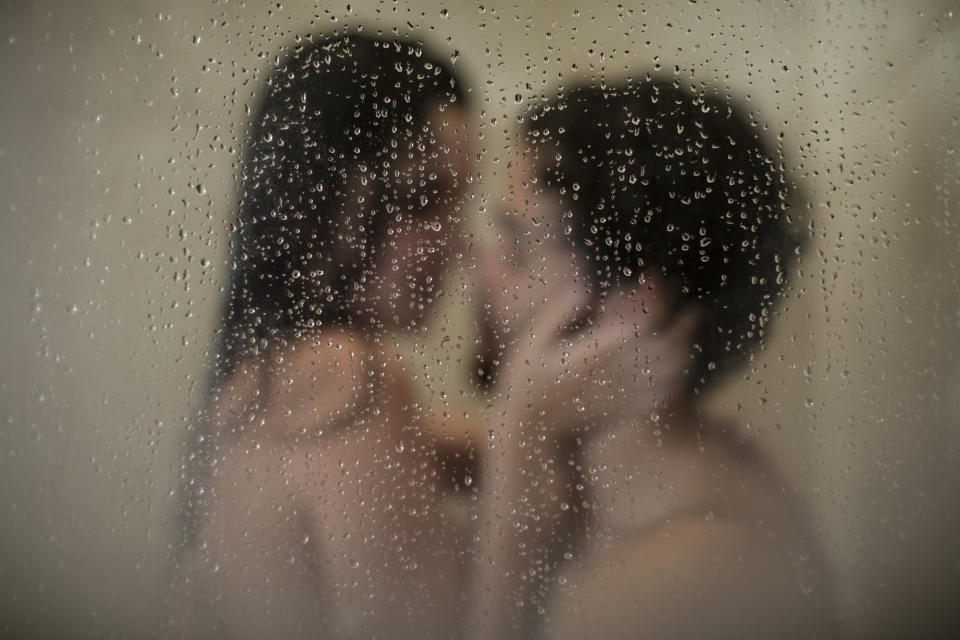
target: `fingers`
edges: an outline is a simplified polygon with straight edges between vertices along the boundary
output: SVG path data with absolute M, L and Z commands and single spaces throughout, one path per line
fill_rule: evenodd
M 631 318 L 612 312 L 608 309 L 589 326 L 567 340 L 565 346 L 566 359 L 571 366 L 585 368 L 581 373 L 589 373 L 591 368 L 604 365 L 608 368 L 613 364 L 622 365 L 635 359 L 636 347 L 646 339 L 649 325 L 653 323 L 647 317 L 642 323 L 630 322 Z M 616 353 L 626 355 L 611 358 Z
M 545 300 L 535 311 L 529 322 L 531 346 L 538 354 L 552 349 L 556 349 L 560 342 L 558 338 L 563 326 L 573 321 L 579 311 L 586 305 L 588 298 L 586 291 L 580 286 L 554 287 L 553 291 L 545 296 Z
M 689 306 L 677 313 L 672 321 L 665 331 L 667 339 L 680 344 L 692 344 L 696 330 L 703 318 L 703 314 L 701 310 L 693 306 Z
M 693 337 L 701 316 L 698 309 L 688 308 L 677 314 L 668 326 L 660 327 L 651 314 L 630 312 L 617 313 L 608 308 L 593 326 L 566 345 L 566 377 L 576 386 L 581 398 L 604 403 L 603 411 L 611 410 L 614 400 L 634 406 L 664 399 L 677 391 L 691 362 Z

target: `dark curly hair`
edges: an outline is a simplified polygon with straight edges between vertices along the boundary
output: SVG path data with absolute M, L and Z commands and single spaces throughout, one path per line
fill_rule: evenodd
M 703 316 L 694 340 L 695 359 L 688 378 L 690 391 L 699 390 L 735 365 L 763 337 L 771 308 L 781 291 L 801 243 L 788 212 L 791 187 L 786 180 L 781 156 L 767 147 L 756 124 L 746 118 L 737 104 L 705 92 L 682 89 L 679 82 L 648 80 L 611 87 L 582 87 L 535 107 L 526 119 L 525 136 L 545 187 L 559 192 L 569 237 L 589 265 L 588 274 L 598 292 L 622 282 L 635 281 L 641 272 L 656 272 L 668 282 L 674 315 L 689 304 L 700 308 Z

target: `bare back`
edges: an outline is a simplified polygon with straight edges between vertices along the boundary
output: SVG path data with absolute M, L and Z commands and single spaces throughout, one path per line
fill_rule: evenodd
M 449 637 L 459 597 L 454 535 L 446 525 L 433 445 L 420 431 L 403 367 L 356 335 L 327 332 L 321 336 L 269 354 L 261 364 L 242 366 L 223 383 L 214 407 L 219 441 L 213 461 L 208 510 L 197 542 L 185 560 L 186 592 L 206 591 L 204 597 L 187 597 L 183 611 L 185 635 L 235 637 Z M 206 610 L 190 610 L 191 603 L 213 603 Z

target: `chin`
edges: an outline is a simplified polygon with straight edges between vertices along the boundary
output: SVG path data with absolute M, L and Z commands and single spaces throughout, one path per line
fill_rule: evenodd
M 434 318 L 438 305 L 439 301 L 444 295 L 442 291 L 438 289 L 435 291 L 431 291 L 419 296 L 408 305 L 410 315 L 409 322 L 412 328 L 418 327 L 425 330 Z
M 393 328 L 406 331 L 421 332 L 425 331 L 429 325 L 438 300 L 443 296 L 442 291 L 438 291 L 409 297 L 401 297 L 391 300 L 380 316 L 389 321 L 384 323 Z

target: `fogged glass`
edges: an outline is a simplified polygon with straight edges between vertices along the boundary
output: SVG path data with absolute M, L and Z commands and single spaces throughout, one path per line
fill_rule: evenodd
M 0 629 L 5 637 L 779 637 L 950 637 L 956 630 L 957 490 L 957 243 L 953 233 L 957 172 L 956 8 L 933 0 L 919 4 L 834 2 L 823 6 L 736 2 L 247 4 L 73 5 L 16 3 L 2 7 L 4 93 L 0 161 L 7 229 L 3 236 L 3 428 L 0 471 Z

